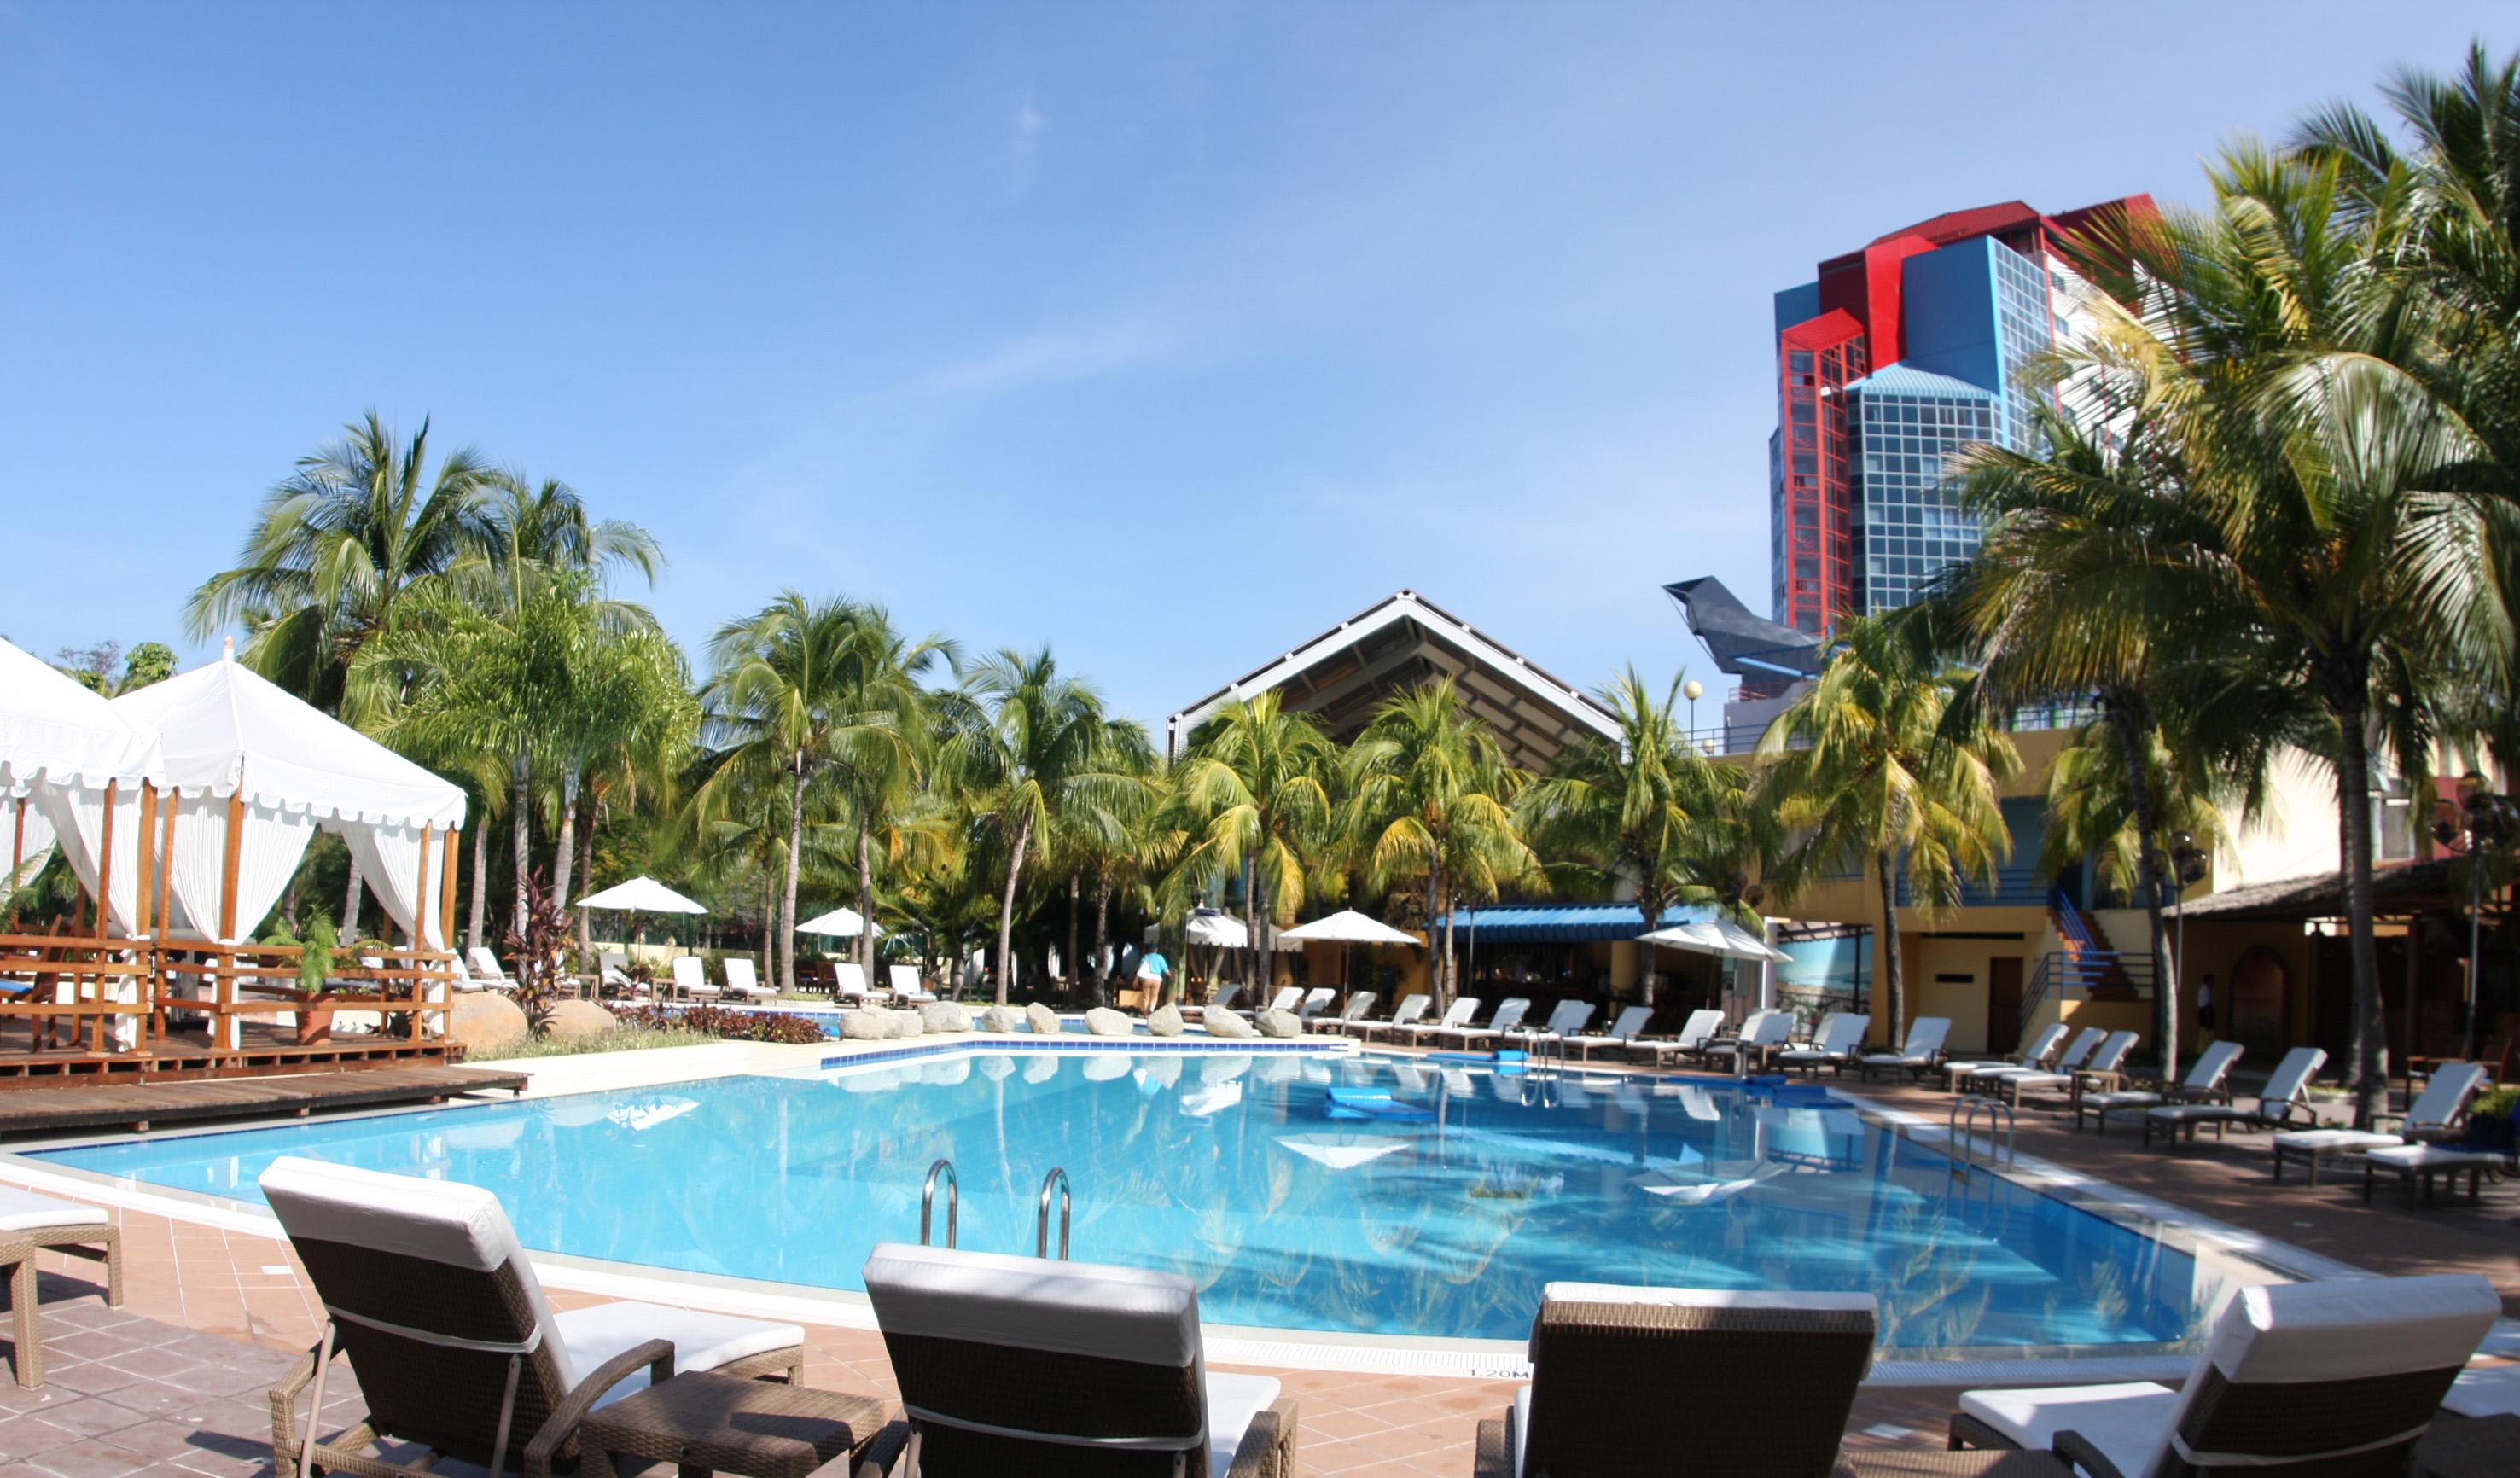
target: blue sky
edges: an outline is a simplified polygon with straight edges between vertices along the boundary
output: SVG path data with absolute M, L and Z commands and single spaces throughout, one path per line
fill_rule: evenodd
M 1705 662 L 1658 586 L 1712 571 L 1766 608 L 1769 294 L 1885 230 L 1943 210 L 2016 198 L 2055 210 L 2137 191 L 2195 202 L 2201 157 L 2238 130 L 2279 133 L 2303 108 L 2369 87 L 2396 61 L 2446 68 L 2499 8 L 2450 4 L 1629 6 L 1584 3 L 802 6 L 177 5 L 0 1 L 0 500 L 11 534 L 0 632 L 39 652 L 101 639 L 176 641 L 184 595 L 232 556 L 261 491 L 364 406 L 579 488 L 601 512 L 651 525 L 672 560 L 652 605 L 687 645 L 787 585 L 882 600 L 904 626 L 988 646 L 1043 643 L 1148 722 L 1401 587 L 1415 588 L 1572 681 Z

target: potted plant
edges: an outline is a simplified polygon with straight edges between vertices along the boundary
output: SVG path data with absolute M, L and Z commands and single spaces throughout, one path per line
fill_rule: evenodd
M 297 1044 L 307 1046 L 330 1043 L 334 1011 L 330 997 L 338 935 L 330 918 L 320 913 L 314 916 L 300 939 L 296 980 L 299 1002 L 296 1017 Z
M 2520 1086 L 2505 1085 L 2479 1096 L 2472 1105 L 2466 1124 L 2465 1142 L 2468 1146 L 2512 1154 L 2515 1148 L 2515 1115 L 2520 1115 Z

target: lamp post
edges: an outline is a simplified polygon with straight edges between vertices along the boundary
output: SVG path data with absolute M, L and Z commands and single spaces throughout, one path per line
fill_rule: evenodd
M 2172 997 L 2166 1016 L 2171 1025 L 2171 1039 L 2164 1044 L 2164 1082 L 2176 1080 L 2176 1033 L 2178 1021 L 2177 987 L 2185 974 L 2184 938 L 2184 891 L 2205 879 L 2210 862 L 2210 851 L 2198 845 L 2191 833 L 2180 829 L 2169 836 L 2172 871 L 2178 892 L 2174 896 L 2176 933 L 2169 985 Z
M 1684 682 L 1682 692 L 1689 705 L 1689 729 L 1693 737 L 1697 729 L 1695 718 L 1695 704 L 1704 692 L 1701 684 L 1693 679 Z
M 2509 798 L 2495 792 L 2485 775 L 2470 770 L 2458 783 L 2457 822 L 2443 814 L 2434 822 L 2435 838 L 2445 845 L 2461 844 L 2467 858 L 2470 885 L 2470 933 L 2465 987 L 2464 1057 L 2473 1061 L 2479 1050 L 2481 1038 L 2481 900 L 2485 860 L 2489 853 L 2498 853 L 2507 844 L 2520 818 L 2520 811 Z

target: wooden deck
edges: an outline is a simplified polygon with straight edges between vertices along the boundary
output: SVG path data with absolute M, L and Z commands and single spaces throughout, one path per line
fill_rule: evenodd
M 303 1117 L 315 1111 L 443 1100 L 456 1095 L 502 1090 L 519 1093 L 527 1082 L 526 1074 L 436 1065 L 387 1066 L 349 1071 L 318 1070 L 260 1077 L 152 1083 L 89 1082 L 76 1087 L 26 1088 L 0 1094 L 0 1136 L 124 1128 L 141 1130 L 217 1118 L 281 1115 Z

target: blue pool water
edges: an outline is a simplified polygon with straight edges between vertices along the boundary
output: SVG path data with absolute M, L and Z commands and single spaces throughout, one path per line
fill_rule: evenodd
M 1986 1174 L 1956 1180 L 1946 1160 L 1815 1095 L 1781 1104 L 1725 1080 L 1530 1079 L 1472 1066 L 1440 1071 L 1391 1057 L 1112 1050 L 961 1052 L 806 1079 L 744 1078 L 43 1151 L 41 1159 L 163 1187 L 255 1202 L 258 1172 L 283 1153 L 477 1184 L 497 1191 L 529 1248 L 698 1272 L 850 1289 L 876 1241 L 916 1239 L 922 1179 L 940 1155 L 958 1165 L 963 1247 L 1030 1252 L 1037 1193 L 1046 1171 L 1063 1165 L 1075 1190 L 1074 1257 L 1177 1270 L 1196 1280 L 1207 1321 L 1286 1328 L 1522 1339 L 1548 1280 L 1875 1292 L 1885 1350 L 1916 1355 L 1999 1346 L 2156 1346 L 2194 1338 L 2206 1293 L 2186 1253 Z

